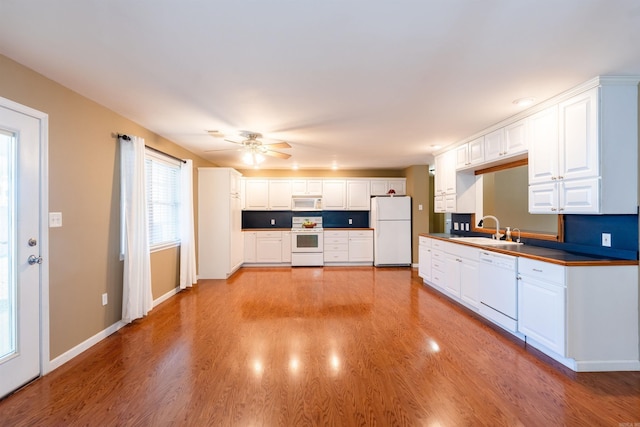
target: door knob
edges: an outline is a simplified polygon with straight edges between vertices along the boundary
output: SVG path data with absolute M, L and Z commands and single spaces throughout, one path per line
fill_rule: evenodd
M 43 260 L 41 256 L 31 255 L 30 255 L 28 259 L 28 261 L 29 265 L 40 264 L 42 264 Z

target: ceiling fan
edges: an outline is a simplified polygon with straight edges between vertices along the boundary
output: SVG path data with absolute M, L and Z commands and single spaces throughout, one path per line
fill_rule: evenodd
M 239 135 L 244 138 L 241 142 L 226 138 L 223 140 L 242 146 L 236 150 L 242 151 L 243 160 L 246 164 L 255 166 L 265 160 L 265 156 L 269 156 L 287 160 L 292 155 L 273 150 L 276 149 L 287 149 L 292 147 L 286 142 L 282 141 L 265 144 L 260 140 L 264 138 L 261 133 L 249 131 L 241 131 Z M 207 131 L 211 136 L 218 137 L 221 135 L 218 131 Z M 207 152 L 233 150 L 235 149 L 222 149 L 220 150 L 207 150 Z

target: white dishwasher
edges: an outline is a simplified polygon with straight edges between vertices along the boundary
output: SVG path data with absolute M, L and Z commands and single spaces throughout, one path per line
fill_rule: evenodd
M 480 297 L 480 313 L 486 317 L 510 331 L 516 332 L 517 328 L 517 257 L 486 251 L 480 251 L 479 259 Z

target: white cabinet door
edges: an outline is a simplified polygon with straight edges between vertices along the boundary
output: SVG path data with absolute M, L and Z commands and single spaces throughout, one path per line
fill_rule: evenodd
M 257 232 L 256 241 L 256 262 L 261 263 L 278 263 L 282 262 L 282 232 Z
M 322 180 L 318 179 L 297 179 L 292 181 L 292 195 L 309 195 L 322 196 Z
M 456 169 L 463 169 L 469 165 L 468 144 L 465 144 L 460 146 L 455 149 L 455 163 Z
M 291 198 L 292 192 L 290 180 L 270 180 L 268 185 L 269 191 L 269 210 L 291 210 Z
M 548 183 L 546 184 L 541 184 L 529 185 L 528 190 L 528 202 L 529 206 L 528 208 L 530 213 L 541 213 L 543 214 L 558 213 L 558 188 L 556 183 Z
M 387 181 L 387 185 L 388 189 L 386 190 L 394 190 L 396 195 L 406 195 L 406 178 L 401 178 L 403 179 L 390 179 Z
M 587 214 L 591 213 L 595 214 L 600 212 L 600 178 L 592 178 L 590 179 L 563 181 L 557 184 L 559 188 L 559 204 L 558 211 L 561 213 L 578 214 Z
M 244 263 L 256 263 L 256 232 L 247 232 L 243 232 L 244 236 Z
M 449 253 L 445 253 L 445 290 L 452 295 L 460 299 L 461 281 L 460 269 L 461 263 L 461 259 L 457 256 Z
M 385 195 L 387 194 L 388 188 L 388 184 L 386 180 L 379 179 L 381 180 L 371 180 L 370 183 L 370 194 L 374 196 Z
M 526 152 L 528 150 L 528 146 L 527 119 L 523 119 L 504 127 L 504 145 L 503 151 L 506 156 L 511 156 Z
M 282 232 L 282 248 L 281 261 L 285 263 L 290 263 L 291 261 L 292 243 L 291 232 Z
M 256 179 L 247 179 L 244 184 L 245 188 L 245 210 L 267 210 L 269 205 L 269 184 L 268 180 Z
M 518 282 L 518 332 L 530 337 L 562 356 L 566 354 L 566 347 L 565 334 L 566 330 L 565 307 L 565 286 L 546 282 L 525 276 L 520 276 Z
M 424 238 L 420 236 L 420 245 L 418 251 L 418 276 L 422 277 L 422 279 L 428 282 L 432 281 L 431 280 L 431 248 L 429 244 L 421 244 Z M 426 239 L 427 241 L 430 239 Z
M 465 258 L 462 258 L 460 276 L 460 296 L 463 301 L 474 307 L 479 307 L 479 291 L 480 287 L 479 278 L 479 263 L 478 261 Z
M 528 163 L 529 177 L 529 184 L 549 182 L 558 178 L 558 109 L 557 105 L 541 111 L 535 114 L 529 118 L 529 138 L 530 146 Z
M 455 152 L 452 150 L 445 154 L 444 170 L 445 180 L 445 190 L 446 194 L 456 194 L 456 170 L 455 163 L 456 159 L 455 156 Z
M 445 173 L 446 163 L 445 154 L 441 154 L 436 156 L 434 161 L 435 165 L 434 190 L 434 195 L 438 196 L 446 194 L 446 171 Z
M 343 180 L 325 180 L 323 183 L 323 209 L 328 210 L 345 210 L 346 204 L 346 182 Z
M 445 197 L 444 195 L 434 196 L 434 212 L 437 213 L 444 213 L 446 212 L 445 201 Z
M 230 237 L 230 260 L 229 271 L 233 271 L 242 264 L 244 257 L 244 238 L 242 230 L 242 215 L 241 200 L 239 195 L 232 195 L 230 201 L 230 231 L 229 229 Z
M 362 230 L 360 231 L 348 231 L 348 240 L 349 262 L 363 262 L 372 263 L 374 258 L 373 253 L 373 230 Z
M 369 180 L 349 180 L 346 182 L 347 192 L 347 210 L 361 210 L 363 211 L 370 210 L 370 184 Z
M 563 180 L 589 178 L 599 176 L 598 129 L 598 88 L 594 88 L 559 104 L 559 174 L 558 178 Z
M 469 165 L 475 165 L 484 162 L 485 158 L 484 149 L 484 145 L 485 137 L 480 137 L 468 143 L 468 159 Z

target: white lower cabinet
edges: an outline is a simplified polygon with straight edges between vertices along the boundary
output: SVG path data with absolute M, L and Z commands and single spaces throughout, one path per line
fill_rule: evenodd
M 325 264 L 341 263 L 346 264 L 373 264 L 373 230 L 324 230 L 324 258 Z
M 446 282 L 444 287 L 447 292 L 467 305 L 478 308 L 479 283 L 479 277 L 478 273 L 479 269 L 479 249 L 462 245 L 448 243 L 445 248 Z
M 291 236 L 289 231 L 244 231 L 244 264 L 278 264 L 291 262 Z
M 423 236 L 419 236 L 419 261 L 418 274 L 423 280 L 427 282 L 431 281 L 432 276 L 431 272 L 432 268 L 432 251 L 431 247 L 432 239 Z
M 561 356 L 566 357 L 565 337 L 566 333 L 566 296 L 565 267 L 552 264 L 524 258 L 520 258 L 518 270 L 518 331 L 524 335 L 530 337 Z

